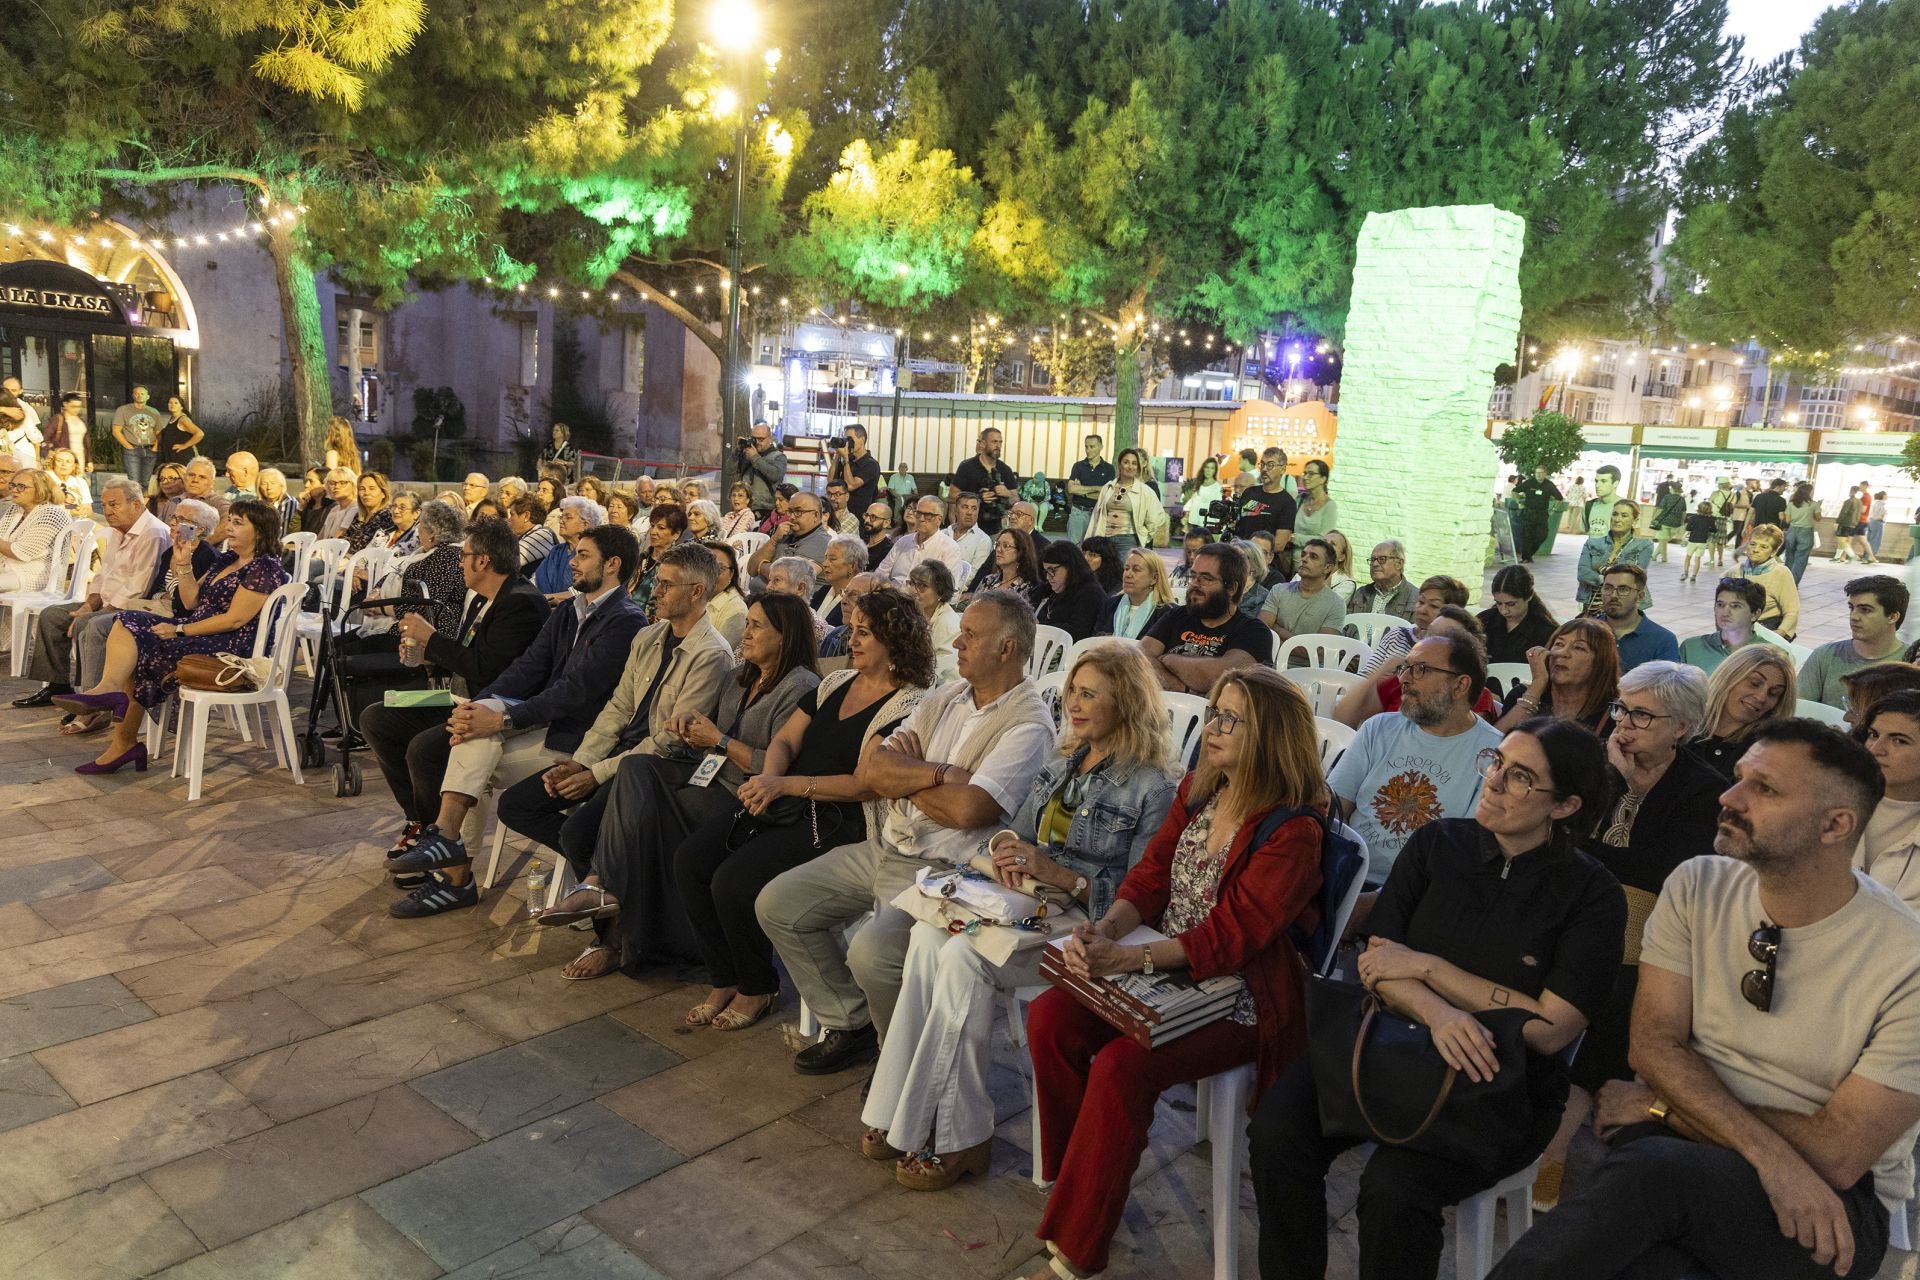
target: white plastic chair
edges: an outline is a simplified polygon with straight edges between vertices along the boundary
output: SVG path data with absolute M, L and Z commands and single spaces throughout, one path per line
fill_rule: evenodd
M 319 595 L 319 610 L 301 612 L 298 625 L 298 640 L 301 659 L 309 677 L 317 674 L 316 646 L 323 613 L 330 619 L 340 561 L 346 556 L 348 544 L 344 539 L 316 539 L 305 548 L 306 559 L 301 563 L 296 552 L 296 560 L 303 572 L 293 579 L 304 587 L 313 576 L 313 566 L 319 565 L 317 584 Z
M 308 579 L 308 573 L 312 555 L 312 547 L 318 540 L 318 534 L 306 531 L 297 531 L 284 535 L 283 548 L 294 556 L 290 574 L 290 581 L 305 583 Z
M 1806 718 L 1837 726 L 1845 727 L 1844 712 L 1822 702 L 1802 698 L 1797 700 L 1794 713 L 1795 717 Z
M 1754 629 L 1755 635 L 1764 642 L 1780 648 L 1788 652 L 1796 670 L 1803 666 L 1813 653 L 1812 649 L 1784 638 L 1774 631 L 1764 626 L 1756 625 Z
M 259 689 L 233 692 L 179 688 L 181 726 L 175 738 L 174 777 L 179 775 L 182 750 L 186 756 L 190 803 L 201 797 L 208 723 L 213 707 L 227 707 L 238 713 L 242 726 L 249 707 L 263 711 L 262 734 L 272 739 L 278 767 L 289 768 L 296 786 L 303 784 L 288 695 L 295 654 L 299 606 L 306 588 L 304 583 L 288 583 L 274 590 L 263 607 L 258 621 L 252 657 L 271 659 Z M 263 715 L 268 708 L 274 713 L 270 722 Z
M 1314 634 L 1295 637 L 1281 645 L 1274 664 L 1283 672 L 1288 670 L 1295 656 L 1303 657 L 1307 667 L 1338 671 L 1359 670 L 1373 653 L 1371 646 L 1347 637 Z
M 10 610 L 11 677 L 25 677 L 33 634 L 32 623 L 40 611 L 53 606 L 79 602 L 85 599 L 97 531 L 91 520 L 72 520 L 58 533 L 50 551 L 49 579 L 47 587 L 38 591 L 26 590 L 0 594 L 0 607 Z
M 770 535 L 755 531 L 737 534 L 727 540 L 728 545 L 734 549 L 743 568 L 748 560 L 770 539 Z
M 1028 663 L 1027 674 L 1032 677 L 1037 677 L 1063 669 L 1065 656 L 1074 643 L 1072 636 L 1062 628 L 1040 625 L 1036 629 L 1033 653 Z
M 1184 767 L 1191 767 L 1192 754 L 1200 740 L 1207 708 L 1207 698 L 1198 695 L 1162 690 L 1162 701 L 1170 716 L 1172 733 L 1177 747 L 1176 757 Z
M 578 882 L 573 873 L 571 863 L 556 851 L 546 850 L 550 854 L 551 866 L 544 908 L 552 908 L 566 892 L 571 892 Z M 482 895 L 493 887 L 509 830 L 499 819 L 497 812 L 498 792 L 496 790 L 493 819 L 493 836 L 485 873 L 481 878 L 479 888 Z M 547 848 L 537 842 L 528 840 L 525 851 L 530 854 Z
M 1526 663 L 1503 662 L 1488 664 L 1487 681 L 1490 694 L 1497 702 L 1516 685 L 1524 688 L 1532 680 L 1531 667 Z
M 1330 771 L 1338 758 L 1357 736 L 1357 731 L 1335 720 L 1317 714 L 1315 718 L 1318 735 L 1320 758 L 1323 772 Z
M 822 1028 L 803 996 L 799 1003 L 797 1027 L 799 1033 L 803 1038 L 812 1039 L 823 1035 Z M 874 911 L 868 911 L 842 928 L 830 931 L 837 935 L 842 951 L 846 950 L 857 933 L 873 919 Z
M 1281 669 L 1282 676 L 1295 684 L 1305 693 L 1316 716 L 1330 718 L 1341 696 L 1349 689 L 1366 682 L 1362 676 L 1347 672 L 1310 667 Z
M 1052 714 L 1057 729 L 1063 718 L 1063 702 L 1066 674 L 1064 670 L 1049 673 L 1035 678 L 1036 689 Z
M 1374 612 L 1348 613 L 1344 623 L 1361 642 L 1370 648 L 1377 645 L 1380 637 L 1390 630 L 1409 625 L 1407 620 L 1390 614 Z

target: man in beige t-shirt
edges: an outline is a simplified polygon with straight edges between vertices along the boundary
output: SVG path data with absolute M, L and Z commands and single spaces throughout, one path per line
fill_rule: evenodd
M 1914 1192 L 1913 1144 L 1920 1121 L 1920 920 L 1881 885 L 1851 867 L 1851 854 L 1883 791 L 1873 758 L 1837 728 L 1797 718 L 1762 725 L 1723 797 L 1713 857 L 1694 858 L 1671 874 L 1645 927 L 1629 1054 L 1640 1081 L 1608 1084 L 1597 1099 L 1594 1130 L 1615 1147 L 1589 1184 L 1518 1241 L 1489 1280 L 1678 1276 L 1698 1270 L 1748 1280 L 1874 1275 L 1887 1249 L 1890 1218 Z

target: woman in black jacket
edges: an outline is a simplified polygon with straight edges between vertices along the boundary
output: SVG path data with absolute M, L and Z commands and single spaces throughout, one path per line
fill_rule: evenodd
M 1559 624 L 1537 592 L 1532 573 L 1522 565 L 1505 566 L 1494 574 L 1491 586 L 1492 606 L 1477 614 L 1484 631 L 1488 662 L 1526 663 L 1528 650 L 1546 645 Z
M 1108 598 L 1079 549 L 1062 539 L 1049 544 L 1039 559 L 1044 589 L 1036 609 L 1037 623 L 1063 629 L 1076 641 L 1107 632 L 1110 628 L 1110 612 L 1106 607 Z

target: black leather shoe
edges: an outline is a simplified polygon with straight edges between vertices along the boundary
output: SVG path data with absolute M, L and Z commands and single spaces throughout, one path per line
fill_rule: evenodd
M 51 706 L 54 696 L 73 692 L 71 686 L 58 684 L 46 684 L 35 692 L 12 700 L 12 707 L 25 709 Z
M 793 1063 L 796 1073 L 810 1075 L 827 1075 L 874 1061 L 878 1051 L 877 1034 L 872 1024 L 857 1029 L 827 1031 L 823 1039 L 796 1054 Z

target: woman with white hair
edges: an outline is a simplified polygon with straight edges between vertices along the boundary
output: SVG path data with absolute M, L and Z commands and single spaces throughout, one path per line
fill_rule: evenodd
M 607 523 L 605 508 L 589 499 L 571 495 L 560 499 L 558 511 L 558 542 L 533 569 L 534 585 L 547 596 L 550 602 L 558 603 L 570 595 L 572 587 L 571 557 L 581 535 L 587 530 Z
M 36 591 L 46 589 L 54 571 L 52 556 L 54 542 L 72 520 L 65 506 L 65 495 L 54 475 L 35 467 L 14 472 L 5 495 L 13 504 L 0 519 L 0 591 Z
M 258 491 L 262 500 L 275 507 L 280 515 L 283 532 L 291 532 L 299 528 L 298 516 L 299 500 L 288 491 L 287 480 L 283 472 L 276 468 L 265 468 L 260 471 L 257 478 Z
M 699 499 L 689 503 L 687 508 L 688 532 L 696 540 L 704 541 L 718 536 L 721 518 L 717 505 L 709 500 Z M 690 481 L 683 488 L 695 483 Z
M 1570 1073 L 1577 1090 L 1568 1105 L 1560 1132 L 1547 1151 L 1536 1201 L 1552 1204 L 1557 1198 L 1564 1144 L 1586 1113 L 1590 1099 L 1607 1081 L 1634 1077 L 1627 1060 L 1629 1024 L 1637 981 L 1640 929 L 1671 872 L 1686 860 L 1712 852 L 1726 780 L 1684 746 L 1707 729 L 1708 679 L 1699 669 L 1669 660 L 1645 662 L 1622 675 L 1609 714 L 1613 725 L 1606 754 L 1621 783 L 1611 810 L 1601 818 L 1587 851 L 1609 869 L 1624 888 L 1628 910 L 1628 943 L 1607 1007 L 1594 1016 Z

